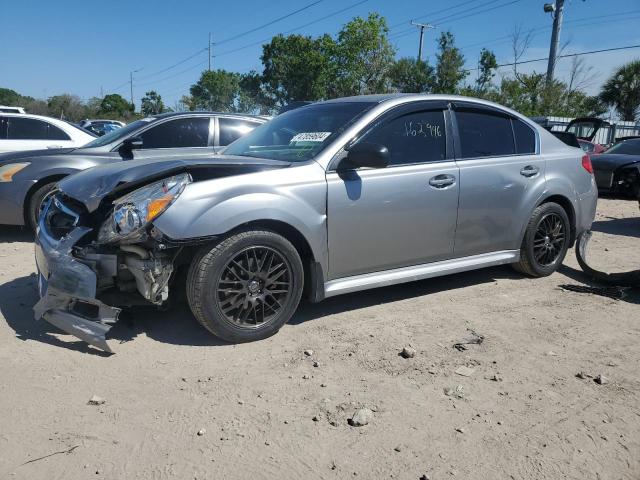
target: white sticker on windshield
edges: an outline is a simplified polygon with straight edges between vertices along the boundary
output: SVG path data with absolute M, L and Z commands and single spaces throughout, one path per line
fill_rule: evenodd
M 290 143 L 301 142 L 322 142 L 331 135 L 331 132 L 305 132 L 297 134 L 291 139 Z

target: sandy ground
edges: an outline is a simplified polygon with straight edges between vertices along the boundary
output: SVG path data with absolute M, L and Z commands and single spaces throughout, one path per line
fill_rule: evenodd
M 545 279 L 528 279 L 502 267 L 334 298 L 318 305 L 303 305 L 292 322 L 267 341 L 234 346 L 219 343 L 197 324 L 186 307 L 167 312 L 141 311 L 111 330 L 116 355 L 106 356 L 43 322 L 34 322 L 30 311 L 37 297 L 30 235 L 4 227 L 0 232 L 0 479 L 7 479 L 327 479 L 452 479 L 640 479 L 640 294 L 636 292 L 621 300 L 564 291 L 557 285 L 586 283 L 571 251 L 561 271 Z M 640 213 L 636 202 L 601 199 L 591 255 L 595 265 L 640 266 Z M 483 343 L 458 352 L 452 344 L 470 334 L 469 328 L 486 337 Z M 360 427 L 349 426 L 348 420 L 360 406 L 374 411 L 370 424 Z M 397 353 L 409 343 L 418 351 L 414 358 L 404 359 Z M 453 373 L 462 365 L 474 370 L 469 377 Z M 87 404 L 94 394 L 106 400 L 101 406 Z M 588 376 L 604 375 L 609 382 L 601 386 Z

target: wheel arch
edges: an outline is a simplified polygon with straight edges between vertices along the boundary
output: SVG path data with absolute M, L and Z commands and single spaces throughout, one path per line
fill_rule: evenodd
M 574 245 L 576 238 L 576 214 L 574 206 L 570 199 L 563 195 L 559 194 L 551 194 L 546 196 L 536 204 L 534 209 L 546 203 L 555 203 L 561 206 L 565 211 L 569 217 L 570 229 L 570 240 L 569 249 Z
M 296 228 L 290 224 L 281 220 L 267 219 L 257 219 L 242 224 L 233 229 L 225 234 L 226 237 L 240 230 L 253 229 L 264 229 L 275 232 L 291 242 L 298 252 L 302 261 L 304 272 L 304 285 L 303 296 L 313 302 L 318 302 L 324 298 L 324 275 L 322 267 L 316 258 L 309 242 L 305 236 Z
M 29 205 L 31 198 L 36 191 L 43 186 L 49 183 L 56 183 L 72 173 L 74 172 L 70 172 L 68 173 L 56 173 L 48 175 L 37 180 L 27 191 L 23 199 L 22 206 L 22 212 L 25 225 L 28 225 L 29 215 Z

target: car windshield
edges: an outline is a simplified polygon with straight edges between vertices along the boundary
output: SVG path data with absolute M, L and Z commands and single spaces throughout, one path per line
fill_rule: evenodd
M 88 148 L 101 147 L 113 143 L 126 137 L 131 133 L 155 120 L 154 118 L 150 117 L 130 123 L 124 127 L 115 130 L 100 137 L 99 137 L 83 146 L 83 148 Z
M 629 140 L 626 140 L 615 144 L 605 152 L 608 153 L 620 154 L 633 155 L 640 155 L 640 139 L 633 139 Z
M 337 103 L 314 104 L 293 110 L 278 116 L 269 122 L 258 127 L 251 132 L 232 143 L 224 150 L 224 154 L 233 155 L 255 157 L 295 162 L 301 162 L 309 160 L 318 154 L 340 133 L 350 124 L 376 104 L 373 102 L 335 102 Z

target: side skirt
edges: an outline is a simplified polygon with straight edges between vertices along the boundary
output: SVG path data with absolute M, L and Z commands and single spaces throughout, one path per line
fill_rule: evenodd
M 324 283 L 325 298 L 357 291 L 415 281 L 487 267 L 518 262 L 520 258 L 520 250 L 507 250 L 419 265 L 341 278 L 329 281 Z

